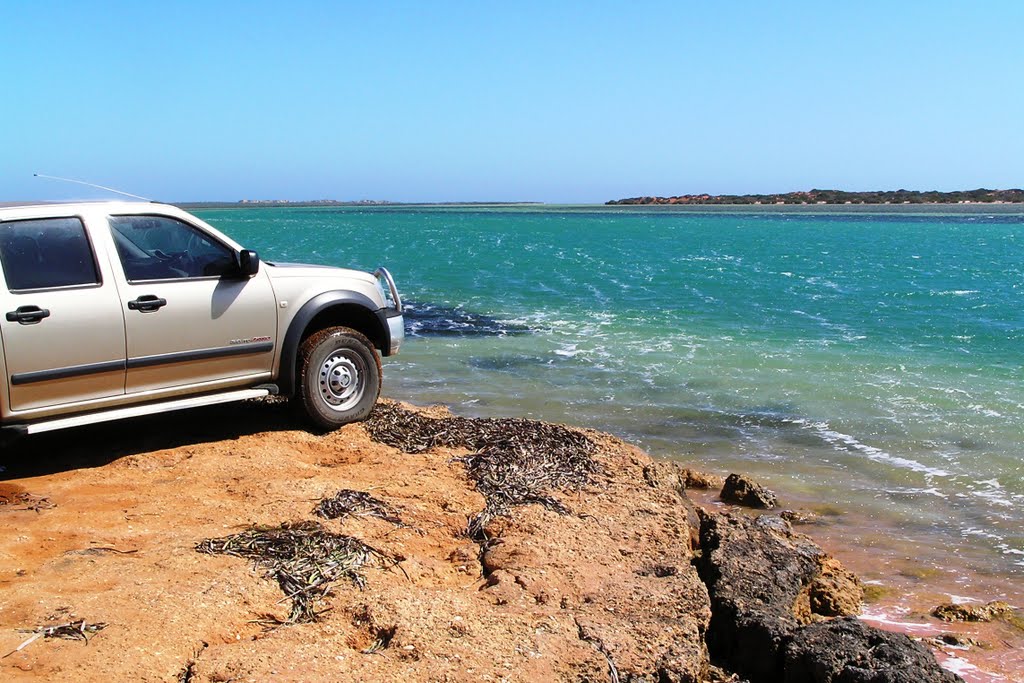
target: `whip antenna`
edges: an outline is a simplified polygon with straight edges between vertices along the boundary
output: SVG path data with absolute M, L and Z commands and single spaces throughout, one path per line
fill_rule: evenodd
M 79 180 L 54 176 L 34 172 L 33 176 L 36 177 L 78 184 L 107 191 L 145 201 L 149 202 L 153 201 L 151 199 L 105 186 Z

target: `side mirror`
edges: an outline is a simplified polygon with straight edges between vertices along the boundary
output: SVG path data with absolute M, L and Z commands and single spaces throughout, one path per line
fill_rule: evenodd
M 255 275 L 258 271 L 260 262 L 258 254 L 254 250 L 243 249 L 238 254 L 238 272 L 240 276 L 249 277 Z

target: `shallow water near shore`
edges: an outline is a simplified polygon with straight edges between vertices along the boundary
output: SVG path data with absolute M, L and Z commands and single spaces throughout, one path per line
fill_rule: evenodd
M 385 395 L 420 403 L 443 402 L 462 415 L 523 416 L 602 428 L 657 454 L 721 473 L 745 470 L 780 492 L 785 506 L 819 510 L 825 524 L 812 532 L 828 544 L 866 549 L 868 580 L 1024 605 L 1024 460 L 1021 452 L 1024 418 L 1024 216 L 1004 207 L 943 212 L 689 211 L 545 207 L 493 208 L 262 208 L 195 212 L 269 260 L 310 262 L 370 269 L 388 265 L 409 303 L 409 338 L 400 355 L 386 361 Z

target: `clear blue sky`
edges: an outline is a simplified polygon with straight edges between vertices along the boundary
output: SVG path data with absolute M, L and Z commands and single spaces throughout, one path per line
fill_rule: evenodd
M 665 2 L 54 2 L 0 2 L 0 200 L 84 196 L 89 192 L 30 177 L 34 171 L 81 178 L 169 201 L 262 198 L 388 199 L 397 201 L 522 200 L 589 202 L 647 194 L 772 192 L 805 189 L 948 189 L 1024 187 L 1024 2 L 709 3 Z

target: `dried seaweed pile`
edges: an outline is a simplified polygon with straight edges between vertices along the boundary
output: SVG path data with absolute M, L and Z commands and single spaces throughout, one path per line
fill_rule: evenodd
M 568 428 L 525 419 L 505 418 L 474 419 L 459 417 L 431 418 L 403 409 L 397 403 L 380 401 L 364 426 L 373 439 L 409 453 L 422 452 L 436 446 L 465 447 L 477 452 L 459 459 L 465 464 L 470 478 L 486 500 L 485 509 L 469 521 L 469 533 L 476 540 L 485 540 L 484 528 L 494 516 L 507 514 L 512 506 L 536 503 L 561 513 L 567 512 L 563 505 L 549 494 L 553 490 L 578 488 L 588 483 L 599 468 L 592 456 L 598 448 L 588 437 Z
M 335 519 L 353 516 L 380 518 L 397 526 L 404 526 L 397 511 L 389 505 L 365 492 L 348 489 L 342 489 L 332 496 L 321 500 L 313 509 L 313 513 L 325 519 Z
M 316 522 L 298 522 L 274 527 L 256 526 L 244 532 L 221 538 L 203 540 L 196 547 L 197 551 L 210 554 L 226 554 L 245 558 L 266 569 L 266 577 L 276 580 L 287 598 L 293 602 L 287 624 L 316 621 L 316 602 L 329 593 L 331 584 L 346 577 L 362 589 L 366 584 L 360 570 L 367 566 L 388 569 L 397 565 L 400 560 L 389 556 L 352 537 L 329 532 Z

